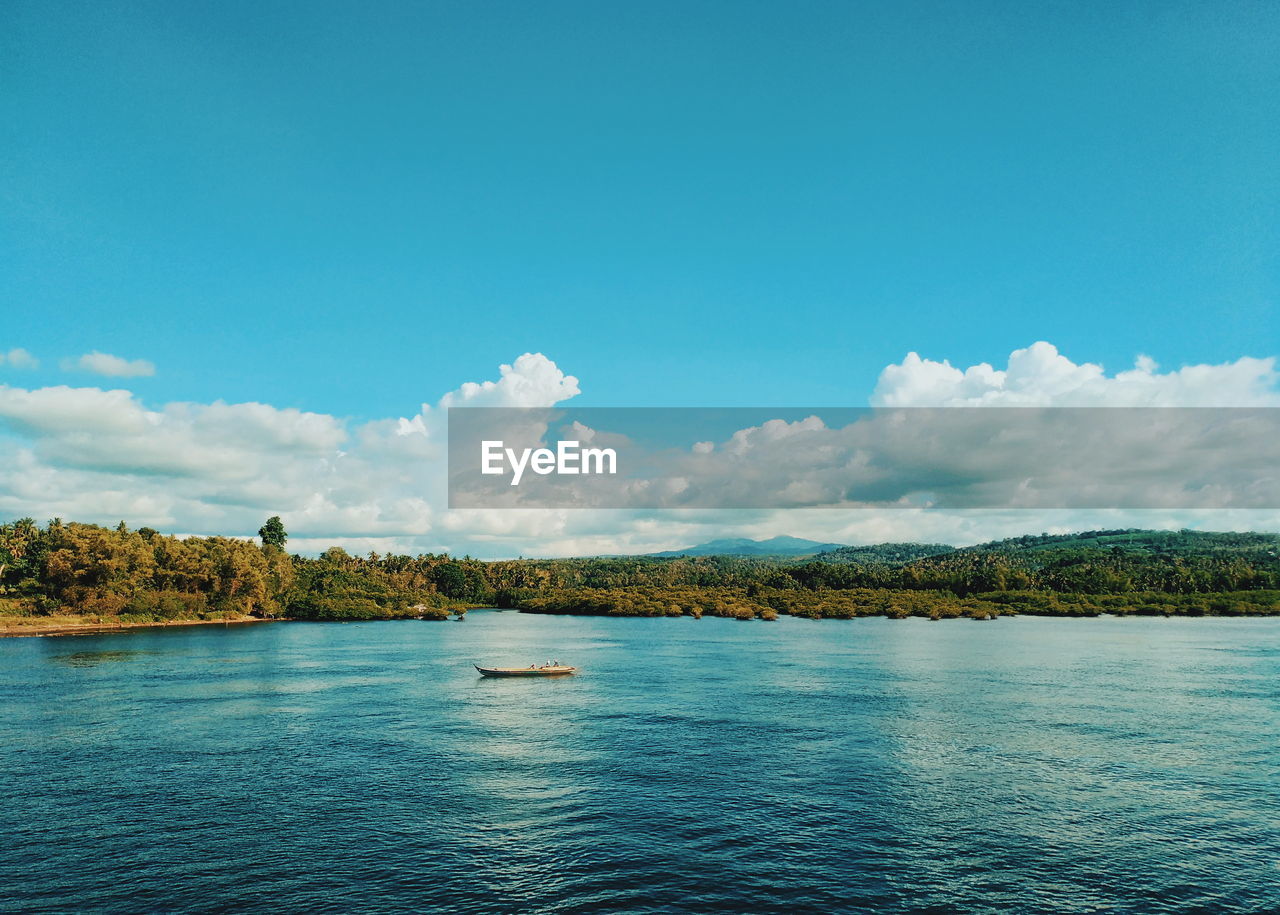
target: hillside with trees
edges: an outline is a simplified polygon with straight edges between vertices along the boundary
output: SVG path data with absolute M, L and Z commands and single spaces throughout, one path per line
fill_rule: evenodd
M 945 544 L 906 543 L 887 543 L 864 546 L 847 546 L 820 553 L 815 558 L 826 561 L 859 564 L 875 564 L 898 565 L 924 558 L 954 552 L 956 548 Z

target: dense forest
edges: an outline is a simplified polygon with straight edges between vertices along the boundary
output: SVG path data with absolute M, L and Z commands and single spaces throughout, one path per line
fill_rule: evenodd
M 259 530 L 259 539 L 165 536 L 150 528 L 106 527 L 54 520 L 41 527 L 30 518 L 0 525 L 0 616 L 8 618 L 54 617 L 131 622 L 275 617 L 318 620 L 414 618 L 445 619 L 470 607 L 499 606 L 540 613 L 715 617 L 770 620 L 781 614 L 817 618 L 870 616 L 991 619 L 1005 614 L 1280 615 L 1280 535 L 1126 530 L 1022 537 L 960 549 L 938 544 L 897 544 L 844 548 L 802 559 L 711 556 L 643 557 L 484 561 L 441 554 L 352 556 L 337 546 L 314 558 L 288 554 L 283 523 L 273 517 Z

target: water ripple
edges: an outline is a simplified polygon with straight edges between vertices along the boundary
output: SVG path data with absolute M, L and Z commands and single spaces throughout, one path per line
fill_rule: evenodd
M 765 631 L 721 620 L 570 619 L 477 611 L 464 628 L 405 624 L 317 625 L 141 632 L 122 637 L 0 642 L 0 744 L 7 778 L 0 790 L 0 910 L 417 912 L 930 911 L 1258 912 L 1280 910 L 1280 744 L 1280 625 L 1275 621 L 1188 621 L 1008 620 L 999 627 L 864 620 L 820 626 L 783 619 Z M 548 681 L 486 681 L 474 676 L 473 661 L 546 656 L 572 659 L 582 676 Z

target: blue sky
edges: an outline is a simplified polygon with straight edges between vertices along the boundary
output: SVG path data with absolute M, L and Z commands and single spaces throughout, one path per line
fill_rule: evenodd
M 11 1 L 0 5 L 0 116 L 5 134 L 0 215 L 0 345 L 25 347 L 44 363 L 23 385 L 69 382 L 57 360 L 95 350 L 154 362 L 157 374 L 128 383 L 144 401 L 257 401 L 359 418 L 400 415 L 526 351 L 543 352 L 582 380 L 582 405 L 864 404 L 880 369 L 911 351 L 969 366 L 1045 338 L 1073 357 L 1123 369 L 1144 352 L 1170 366 L 1276 353 L 1280 192 L 1280 6 L 1257 2 L 1081 4 L 967 3 L 68 3 Z
M 170 532 L 251 535 L 268 515 L 284 516 L 294 548 L 567 556 L 668 549 L 721 536 L 793 535 L 849 543 L 912 539 L 961 543 L 1030 532 L 1132 526 L 1280 530 L 1280 512 L 991 511 L 471 512 L 446 509 L 442 406 L 753 406 L 1086 405 L 1280 405 L 1280 7 L 1273 3 L 575 2 L 3 2 L 0 14 L 0 515 L 146 525 Z

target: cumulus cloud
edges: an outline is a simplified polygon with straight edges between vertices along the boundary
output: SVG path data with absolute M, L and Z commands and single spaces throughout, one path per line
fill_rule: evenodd
M 1074 362 L 1049 343 L 1042 341 L 1012 352 L 1003 371 L 983 362 L 961 370 L 946 360 L 934 362 L 911 351 L 901 363 L 887 366 L 880 375 L 870 402 L 880 407 L 964 406 L 1183 406 L 1280 406 L 1279 376 L 1275 358 L 1244 358 L 1218 365 L 1192 365 L 1164 373 L 1150 356 L 1138 356 L 1133 368 L 1108 376 L 1100 364 Z
M 524 353 L 510 365 L 500 365 L 500 380 L 477 383 L 469 382 L 442 397 L 440 407 L 549 407 L 579 394 L 578 379 L 561 371 L 554 362 L 541 354 Z
M 155 365 L 149 361 L 142 359 L 129 360 L 115 355 L 95 351 L 84 355 L 76 359 L 67 359 L 62 362 L 63 370 L 81 370 L 108 377 L 117 377 L 121 378 L 151 376 L 155 375 Z
M 234 533 L 254 531 L 264 515 L 281 514 L 301 545 L 312 542 L 351 543 L 418 544 L 418 549 L 444 549 L 440 537 L 457 538 L 438 522 L 444 499 L 443 406 L 476 402 L 497 405 L 546 405 L 577 393 L 577 382 L 542 354 L 526 354 L 500 370 L 499 380 L 462 385 L 413 417 L 352 424 L 333 416 L 258 403 L 168 403 L 152 409 L 130 391 L 60 385 L 30 390 L 0 384 L 0 517 L 63 517 L 102 522 L 118 519 L 186 533 Z
M 565 374 L 551 359 L 540 353 L 524 353 L 511 364 L 500 365 L 498 381 L 468 382 L 442 396 L 434 409 L 431 404 L 423 403 L 419 414 L 410 418 L 401 418 L 396 421 L 394 431 L 399 436 L 437 436 L 443 433 L 444 412 L 453 407 L 546 408 L 580 394 L 577 377 Z
M 32 370 L 39 367 L 39 360 L 26 350 L 20 347 L 11 349 L 7 352 L 0 352 L 0 365 L 8 365 L 15 369 Z
M 527 353 L 499 368 L 495 378 L 465 384 L 427 400 L 416 413 L 361 423 L 264 404 L 192 403 L 147 404 L 127 390 L 58 386 L 30 390 L 0 385 L 0 517 L 64 517 L 110 524 L 119 519 L 185 534 L 251 534 L 269 514 L 284 516 L 294 549 L 317 551 L 332 544 L 363 551 L 450 551 L 485 556 L 617 554 L 674 548 L 728 534 L 762 538 L 784 533 L 825 541 L 929 540 L 961 544 L 1020 533 L 1111 526 L 1196 527 L 1276 529 L 1280 514 L 1245 510 L 949 510 L 839 511 L 802 509 L 526 510 L 449 509 L 446 498 L 447 408 L 471 406 L 535 408 L 553 416 L 580 391 L 579 382 L 543 354 Z M 913 355 L 884 370 L 872 400 L 880 406 L 968 404 L 1027 405 L 1099 403 L 1176 405 L 1275 404 L 1275 360 L 1243 359 L 1221 366 L 1193 366 L 1165 372 L 1144 358 L 1131 370 L 1109 376 L 1099 365 L 1071 362 L 1046 343 L 1013 354 L 1004 370 L 981 365 L 964 370 Z M 840 431 L 800 414 L 789 421 L 752 422 L 689 438 L 681 460 L 745 460 L 774 450 L 776 471 L 797 505 L 811 504 L 826 481 L 780 456 L 800 450 L 814 469 L 829 460 Z M 992 457 L 979 446 L 960 456 L 935 455 L 903 433 L 876 448 L 897 448 L 898 475 L 928 474 L 935 461 L 973 460 L 959 470 L 980 476 L 1017 457 Z M 670 491 L 673 506 L 703 482 L 692 466 Z M 613 430 L 589 423 L 597 440 L 612 443 Z
M 191 476 L 215 479 L 251 477 L 258 469 L 254 457 L 278 454 L 292 457 L 330 455 L 347 434 L 334 417 L 253 403 L 231 405 L 220 402 L 210 404 L 170 403 L 158 411 L 148 410 L 130 391 L 58 386 L 32 390 L 0 386 L 0 419 L 33 437 L 33 453 L 55 466 L 167 476 Z

